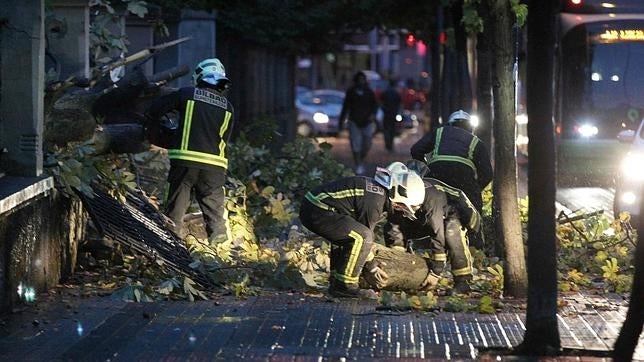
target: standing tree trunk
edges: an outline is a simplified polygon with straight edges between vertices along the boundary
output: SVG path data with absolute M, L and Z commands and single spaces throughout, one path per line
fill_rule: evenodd
M 491 26 L 484 26 L 483 31 L 477 35 L 477 113 L 482 122 L 476 130 L 476 134 L 483 142 L 492 148 L 492 118 L 493 114 L 492 109 L 492 62 L 491 41 L 492 37 Z M 483 0 L 479 5 L 479 14 L 484 19 L 489 19 L 489 3 Z
M 440 125 L 439 120 L 441 113 L 440 105 L 441 103 L 440 87 L 442 78 L 441 73 L 441 52 L 442 48 L 441 41 L 441 35 L 443 31 L 443 8 L 439 1 L 437 2 L 436 9 L 436 19 L 433 37 L 431 44 L 431 59 L 432 73 L 431 96 L 431 101 L 430 108 L 431 112 L 430 116 L 431 120 L 431 129 L 437 129 Z
M 491 0 L 490 12 L 493 31 L 494 72 L 493 79 L 494 110 L 495 118 L 493 129 L 495 143 L 494 152 L 495 167 L 494 190 L 494 214 L 498 238 L 503 244 L 506 262 L 504 270 L 504 291 L 506 295 L 520 297 L 526 294 L 527 284 L 525 258 L 518 204 L 516 155 L 515 138 L 515 122 L 514 89 L 512 76 L 513 52 L 512 24 L 514 17 L 508 0 Z
M 532 0 L 529 5 L 528 28 L 528 39 L 527 100 L 529 147 L 530 160 L 528 168 L 529 215 L 528 238 L 528 295 L 526 317 L 526 330 L 523 342 L 517 349 L 523 353 L 535 355 L 543 355 L 556 354 L 560 348 L 560 341 L 556 314 L 557 305 L 555 193 L 556 181 L 552 83 L 553 85 L 554 18 L 555 0 Z
M 614 346 L 613 357 L 616 362 L 627 361 L 631 361 L 641 333 L 644 325 L 644 213 L 640 213 L 638 227 L 638 240 L 635 253 L 635 273 L 632 286 L 629 304 L 629 308 L 618 338 Z M 640 203 L 640 211 L 644 206 L 644 198 Z

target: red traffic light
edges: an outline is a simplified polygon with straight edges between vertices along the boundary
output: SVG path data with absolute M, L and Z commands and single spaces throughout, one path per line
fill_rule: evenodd
M 408 34 L 406 38 L 406 45 L 412 47 L 410 46 L 414 46 L 416 39 L 414 35 L 412 34 Z

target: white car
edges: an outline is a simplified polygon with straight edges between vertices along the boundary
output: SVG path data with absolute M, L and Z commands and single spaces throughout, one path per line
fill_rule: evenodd
M 345 93 L 340 91 L 328 89 L 320 89 L 301 93 L 298 95 L 295 101 L 297 112 L 297 133 L 303 136 L 336 135 L 341 131 L 342 127 L 339 120 Z
M 623 159 L 616 179 L 614 203 L 614 212 L 616 217 L 622 212 L 629 212 L 631 215 L 631 224 L 636 227 L 641 210 L 640 211 L 641 200 L 644 195 L 644 118 L 636 130 L 627 130 L 621 131 L 618 135 L 618 141 L 625 143 L 630 143 L 629 151 Z

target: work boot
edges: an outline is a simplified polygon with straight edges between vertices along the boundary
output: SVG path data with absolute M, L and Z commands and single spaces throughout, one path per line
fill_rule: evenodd
M 454 286 L 452 290 L 452 294 L 461 294 L 466 295 L 470 293 L 471 289 L 470 284 L 471 276 L 457 276 L 455 277 L 454 278 Z
M 362 289 L 355 285 L 349 285 L 345 283 L 331 279 L 330 284 L 328 291 L 331 296 L 339 298 L 364 299 L 377 299 L 378 297 L 376 292 L 371 289 Z

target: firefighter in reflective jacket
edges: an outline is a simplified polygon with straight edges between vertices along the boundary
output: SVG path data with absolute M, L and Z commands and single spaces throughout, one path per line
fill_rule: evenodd
M 472 278 L 472 258 L 470 253 L 466 231 L 479 232 L 481 221 L 480 214 L 461 190 L 452 187 L 438 180 L 430 178 L 423 178 L 425 189 L 425 197 L 422 205 L 416 213 L 416 220 L 401 218 L 395 214 L 388 217 L 385 227 L 385 243 L 389 246 L 402 246 L 411 251 L 415 249 L 427 249 L 430 253 L 430 263 L 431 271 L 426 282 L 426 286 L 437 283 L 439 276 L 444 270 L 445 264 L 449 257 L 452 275 L 454 279 L 454 291 L 458 293 L 466 293 L 470 291 L 469 284 Z M 422 175 L 426 174 L 426 166 L 419 161 L 412 160 L 407 162 L 408 169 L 415 171 Z
M 150 106 L 147 113 L 148 119 L 157 120 L 165 114 L 173 110 L 178 110 L 180 114 L 178 129 L 168 148 L 168 155 L 171 165 L 168 177 L 168 188 L 166 208 L 166 214 L 174 223 L 175 232 L 180 235 L 185 213 L 191 201 L 191 192 L 194 190 L 197 201 L 203 213 L 206 229 L 211 243 L 221 242 L 230 238 L 224 199 L 224 186 L 228 164 L 227 147 L 234 117 L 232 105 L 224 95 L 231 83 L 226 76 L 225 68 L 217 58 L 203 60 L 197 65 L 193 74 L 194 87 L 185 87 L 158 99 Z
M 430 177 L 440 180 L 463 191 L 480 213 L 482 209 L 482 202 L 481 191 L 492 181 L 493 171 L 488 148 L 479 138 L 472 134 L 471 118 L 469 114 L 460 110 L 451 114 L 445 127 L 440 127 L 425 135 L 411 147 L 411 155 L 413 159 L 426 162 L 430 171 Z
M 371 251 L 374 240 L 374 227 L 384 216 L 385 212 L 399 214 L 403 217 L 414 217 L 415 211 L 423 201 L 425 188 L 420 175 L 405 169 L 395 173 L 389 173 L 386 168 L 375 178 L 360 176 L 343 178 L 318 187 L 306 194 L 300 209 L 300 220 L 305 227 L 330 241 L 332 245 L 331 256 L 331 269 L 329 294 L 339 297 L 369 297 L 358 287 L 359 275 L 373 258 Z

